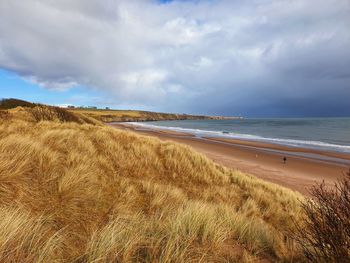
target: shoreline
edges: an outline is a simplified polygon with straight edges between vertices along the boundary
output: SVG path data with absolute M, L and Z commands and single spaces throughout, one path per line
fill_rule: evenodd
M 165 126 L 159 126 L 151 124 L 145 124 L 137 122 L 116 122 L 113 124 L 124 124 L 132 126 L 137 126 L 137 129 L 154 130 L 158 131 L 179 133 L 186 134 L 189 136 L 194 136 L 199 138 L 214 139 L 223 142 L 233 142 L 246 145 L 252 144 L 254 145 L 259 144 L 268 149 L 274 149 L 278 148 L 282 150 L 285 149 L 294 149 L 294 152 L 302 152 L 312 154 L 320 154 L 327 153 L 327 156 L 335 158 L 344 159 L 349 160 L 346 164 L 350 164 L 350 149 L 350 145 L 343 145 L 335 144 L 319 141 L 309 141 L 297 140 L 282 138 L 262 137 L 257 135 L 243 134 L 231 135 L 230 132 L 221 131 L 201 130 L 201 129 Z M 343 148 L 348 150 L 342 150 Z
M 209 137 L 197 137 L 192 134 L 168 130 L 155 129 L 124 123 L 109 123 L 108 125 L 115 128 L 126 130 L 130 130 L 140 134 L 159 138 L 164 141 L 173 141 L 185 144 L 204 154 L 218 164 L 250 174 L 267 181 L 275 183 L 307 195 L 309 187 L 324 180 L 327 185 L 332 185 L 344 173 L 350 168 L 350 154 L 324 151 L 261 142 L 232 139 Z M 286 164 L 283 163 L 283 156 L 287 156 L 287 160 Z

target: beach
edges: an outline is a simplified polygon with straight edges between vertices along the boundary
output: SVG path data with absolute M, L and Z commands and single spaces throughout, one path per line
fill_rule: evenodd
M 118 129 L 131 130 L 140 134 L 149 136 L 156 137 L 163 141 L 172 141 L 188 145 L 205 155 L 217 163 L 233 169 L 237 169 L 243 172 L 250 174 L 267 181 L 275 183 L 299 192 L 305 195 L 309 195 L 309 188 L 316 183 L 320 183 L 324 180 L 327 185 L 332 185 L 350 168 L 350 154 L 324 151 L 297 147 L 243 140 L 207 137 L 197 137 L 189 133 L 147 128 L 123 123 L 114 123 L 109 125 Z M 282 160 L 286 156 L 286 163 Z

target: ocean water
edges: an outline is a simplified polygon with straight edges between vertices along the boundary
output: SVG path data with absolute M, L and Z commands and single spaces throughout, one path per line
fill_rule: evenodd
M 284 145 L 332 151 L 339 152 L 350 153 L 350 118 L 284 118 L 248 119 L 228 120 L 194 120 L 172 121 L 163 121 L 136 123 L 133 123 L 148 128 L 164 129 L 190 133 L 200 137 L 218 137 L 239 139 L 266 142 Z

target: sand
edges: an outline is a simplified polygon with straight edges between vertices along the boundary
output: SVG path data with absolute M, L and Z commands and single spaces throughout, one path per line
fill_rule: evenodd
M 250 141 L 216 138 L 198 138 L 190 134 L 175 132 L 166 130 L 151 129 L 125 124 L 108 124 L 114 127 L 120 129 L 132 130 L 140 134 L 156 137 L 161 140 L 172 141 L 185 144 L 204 154 L 215 162 L 230 168 L 237 169 L 255 176 L 267 181 L 275 183 L 307 195 L 309 194 L 308 190 L 311 186 L 324 180 L 327 185 L 331 185 L 346 172 L 350 169 L 350 154 L 346 154 L 283 146 L 279 145 Z M 283 160 L 283 157 L 288 158 L 285 164 Z

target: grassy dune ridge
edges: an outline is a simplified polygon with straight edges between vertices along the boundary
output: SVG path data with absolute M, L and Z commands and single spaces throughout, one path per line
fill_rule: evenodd
M 202 115 L 195 115 L 172 113 L 165 113 L 145 111 L 135 110 L 124 110 L 104 109 L 82 108 L 69 108 L 64 111 L 68 113 L 72 113 L 75 115 L 83 116 L 103 122 L 117 122 L 124 121 L 122 122 L 133 121 L 148 121 L 171 120 L 186 120 L 221 119 L 236 119 L 237 117 L 210 116 Z M 46 107 L 45 105 L 33 103 L 22 100 L 12 98 L 10 99 L 0 99 L 0 110 L 6 110 L 13 109 L 17 107 L 35 108 Z M 50 107 L 58 109 L 60 109 L 56 107 Z
M 30 109 L 20 108 L 0 114 L 0 219 L 0 262 L 7 262 L 276 262 L 302 261 L 300 250 L 288 237 L 287 233 L 294 230 L 293 221 L 301 216 L 299 201 L 302 197 L 296 193 L 245 174 L 217 165 L 202 155 L 183 145 L 158 140 L 107 127 L 98 122 L 92 122 L 88 116 L 77 115 L 78 122 L 66 122 L 61 119 L 38 121 Z

